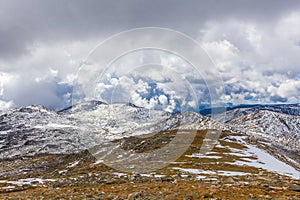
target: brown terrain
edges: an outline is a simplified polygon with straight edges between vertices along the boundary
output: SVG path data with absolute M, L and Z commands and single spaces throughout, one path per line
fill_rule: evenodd
M 191 156 L 200 150 L 206 131 L 198 131 L 192 144 L 184 154 L 174 162 L 162 169 L 144 174 L 119 172 L 99 162 L 87 151 L 78 154 L 62 155 L 42 155 L 1 161 L 0 176 L 0 199 L 132 199 L 235 199 L 246 199 L 250 200 L 259 199 L 286 199 L 295 200 L 300 199 L 300 181 L 287 176 L 267 171 L 263 169 L 245 165 L 237 165 L 233 162 L 245 160 L 256 160 L 255 156 L 233 154 L 237 151 L 241 152 L 248 148 L 237 140 L 227 136 L 243 137 L 243 135 L 226 132 L 222 133 L 217 145 L 211 150 L 210 156 L 203 157 Z M 156 134 L 146 139 L 132 137 L 114 141 L 124 149 L 130 149 L 137 152 L 147 152 L 161 147 L 171 140 L 176 131 L 170 131 L 163 134 Z M 244 139 L 250 144 L 249 138 Z

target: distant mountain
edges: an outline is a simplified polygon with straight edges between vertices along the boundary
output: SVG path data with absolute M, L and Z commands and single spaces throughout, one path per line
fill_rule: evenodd
M 296 148 L 300 148 L 300 116 L 296 115 L 290 115 L 286 114 L 263 109 L 261 110 L 248 110 L 240 109 L 236 109 L 226 113 L 230 116 L 226 118 L 226 124 L 233 127 L 241 132 L 247 133 L 247 134 L 259 137 L 267 138 L 271 142 L 277 142 L 287 147 Z
M 214 118 L 217 122 L 223 123 L 230 127 L 231 127 L 232 132 L 244 133 L 248 135 L 253 139 L 258 140 L 268 146 L 277 151 L 277 153 L 287 156 L 296 160 L 300 163 L 300 107 L 298 104 L 289 104 L 287 105 L 260 105 L 250 106 L 246 105 L 240 106 L 218 115 L 215 115 Z
M 220 124 L 213 122 L 208 118 L 197 113 L 191 112 L 172 114 L 167 112 L 155 110 L 150 111 L 144 108 L 138 107 L 132 104 L 113 104 L 109 105 L 99 101 L 91 101 L 78 104 L 58 112 L 51 111 L 41 106 L 29 106 L 11 110 L 0 115 L 0 158 L 8 158 L 16 156 L 29 156 L 44 153 L 58 153 L 62 154 L 76 152 L 86 149 L 103 142 L 124 137 L 144 134 L 177 128 L 186 124 L 199 124 L 197 128 L 221 128 Z
M 0 114 L 0 193 L 14 198 L 27 195 L 31 200 L 40 194 L 45 194 L 50 198 L 67 198 L 72 197 L 80 199 L 85 198 L 111 198 L 117 187 L 123 192 L 124 186 L 133 187 L 132 192 L 141 188 L 147 188 L 136 198 L 143 198 L 146 191 L 159 185 L 163 188 L 180 184 L 186 185 L 187 194 L 191 185 L 199 184 L 195 190 L 199 195 L 199 188 L 204 188 L 199 198 L 205 197 L 206 191 L 218 189 L 226 191 L 234 184 L 234 189 L 228 192 L 228 196 L 221 196 L 220 198 L 231 198 L 232 192 L 245 190 L 244 197 L 251 193 L 255 194 L 259 191 L 265 194 L 271 191 L 274 198 L 281 197 L 286 193 L 285 199 L 295 196 L 299 190 L 300 167 L 299 134 L 300 115 L 285 114 L 279 110 L 268 110 L 264 107 L 236 108 L 215 116 L 218 121 L 195 112 L 186 112 L 174 114 L 162 111 L 145 109 L 131 104 L 108 104 L 98 101 L 90 101 L 74 105 L 58 112 L 52 111 L 40 106 L 28 106 L 8 111 Z M 286 107 L 281 110 L 288 110 L 295 114 L 298 107 Z M 130 194 L 126 195 L 121 199 L 132 199 Z M 97 196 L 91 196 L 90 191 L 96 192 Z M 82 195 L 83 188 L 87 191 L 87 195 Z M 207 131 L 207 129 L 217 129 L 222 131 Z M 207 193 L 208 198 L 217 193 Z M 103 190 L 103 188 L 111 188 L 111 191 Z M 58 190 L 63 191 L 58 195 Z M 166 190 L 166 195 L 171 194 Z M 150 198 L 156 197 L 151 194 Z M 173 199 L 177 197 L 168 196 Z
M 41 106 L 29 106 L 11 110 L 0 114 L 0 159 L 4 159 L 21 156 L 31 156 L 39 154 L 66 154 L 79 152 L 105 142 L 132 136 L 141 135 L 180 128 L 192 130 L 204 130 L 211 129 L 226 130 L 233 133 L 242 133 L 262 141 L 269 146 L 273 148 L 279 148 L 289 152 L 297 152 L 300 148 L 300 126 L 299 105 L 265 106 L 256 106 L 236 108 L 216 116 L 212 119 L 195 112 L 187 112 L 174 114 L 157 110 L 150 110 L 130 104 L 108 104 L 98 101 L 90 101 L 81 103 L 57 112 L 49 110 Z
M 275 112 L 287 114 L 300 116 L 300 104 L 272 104 L 266 105 L 252 104 L 240 104 L 242 105 L 238 105 L 232 106 L 234 105 L 222 107 L 208 108 L 206 108 L 200 109 L 200 114 L 205 115 L 210 115 L 212 112 L 216 114 L 221 114 L 230 111 L 239 109 L 239 112 L 243 111 L 244 112 L 240 114 L 245 114 L 260 110 L 267 110 Z

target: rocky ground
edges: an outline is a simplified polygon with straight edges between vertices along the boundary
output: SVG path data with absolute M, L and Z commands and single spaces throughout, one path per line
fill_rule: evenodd
M 245 153 L 251 140 L 243 135 L 223 132 L 217 144 L 208 155 L 197 155 L 205 137 L 205 131 L 198 131 L 194 141 L 182 156 L 165 168 L 147 173 L 126 173 L 115 170 L 98 161 L 87 151 L 76 154 L 60 155 L 62 154 L 43 155 L 2 160 L 0 171 L 0 199 L 236 199 L 300 199 L 300 181 L 289 174 L 278 173 L 268 169 L 250 164 L 255 162 L 262 163 L 255 155 Z M 171 131 L 164 133 L 155 134 L 146 139 L 130 137 L 114 141 L 115 145 L 121 145 L 122 149 L 138 152 L 147 152 L 152 151 L 163 146 L 173 138 L 176 131 Z M 240 165 L 236 163 L 248 161 L 250 165 Z

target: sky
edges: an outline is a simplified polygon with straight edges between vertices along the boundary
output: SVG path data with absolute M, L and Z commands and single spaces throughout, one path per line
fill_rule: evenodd
M 133 28 L 150 27 L 159 27 L 171 29 L 178 31 L 194 39 L 205 51 L 211 59 L 222 78 L 224 85 L 224 92 L 220 95 L 224 103 L 240 104 L 255 103 L 300 103 L 300 1 L 257 0 L 197 1 L 155 0 L 151 1 L 141 0 L 121 0 L 117 1 L 103 0 L 96 1 L 62 0 L 0 0 L 0 110 L 5 110 L 10 108 L 34 104 L 39 104 L 51 109 L 58 110 L 72 104 L 73 86 L 78 77 L 78 71 L 90 53 L 97 45 L 113 35 Z M 157 73 L 161 71 L 156 65 L 146 74 L 155 74 L 155 81 L 148 77 L 143 77 L 139 70 L 129 76 L 117 76 L 114 70 L 106 74 L 105 78 L 99 79 L 96 91 L 100 100 L 105 100 L 113 94 L 118 94 L 115 99 L 129 98 L 134 103 L 150 108 L 159 107 L 171 112 L 180 106 L 193 106 L 202 102 L 196 102 L 192 99 L 190 90 L 178 85 L 186 85 L 174 76 L 157 80 Z M 183 61 L 168 55 L 160 57 L 160 65 L 177 66 L 178 71 L 184 65 Z M 198 100 L 207 98 L 206 89 L 198 84 L 194 89 Z M 203 82 L 203 77 L 190 77 L 187 82 L 191 84 Z M 185 90 L 184 99 L 175 94 L 172 88 L 176 88 L 181 95 Z M 122 65 L 129 64 L 125 60 Z M 118 45 L 111 47 L 116 50 Z M 148 55 L 146 51 L 142 56 Z

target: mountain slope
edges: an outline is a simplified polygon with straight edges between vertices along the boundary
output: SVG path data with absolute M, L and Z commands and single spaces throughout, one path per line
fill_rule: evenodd
M 132 104 L 113 104 L 109 105 L 99 101 L 89 101 L 71 107 L 58 112 L 51 111 L 41 106 L 29 106 L 9 111 L 0 115 L 0 159 L 8 158 L 16 156 L 30 156 L 43 153 L 69 153 L 78 152 L 103 142 L 112 140 L 124 137 L 147 134 L 177 128 L 193 130 L 215 129 L 241 133 L 246 133 L 252 137 L 268 141 L 271 145 L 279 146 L 283 149 L 288 150 L 295 150 L 299 149 L 300 134 L 300 116 L 283 114 L 277 110 L 276 112 L 263 109 L 258 111 L 258 107 L 244 108 L 238 108 L 227 112 L 217 116 L 217 121 L 194 112 L 188 112 L 173 114 L 167 112 L 155 110 L 150 110 L 136 106 Z M 293 110 L 293 114 L 299 108 L 294 106 L 285 106 L 284 110 Z M 222 121 L 226 121 L 225 125 Z
M 300 116 L 300 104 L 284 104 L 282 105 L 241 105 L 233 107 L 228 107 L 227 109 L 223 108 L 223 111 L 226 110 L 228 111 L 219 114 L 215 116 L 218 121 L 227 122 L 241 116 L 255 112 L 260 111 L 270 111 L 278 113 L 296 116 Z
M 296 150 L 299 139 L 299 117 L 266 110 L 257 110 L 245 113 L 239 110 L 231 111 L 233 117 L 225 124 L 193 112 L 188 112 L 173 114 L 161 111 L 149 110 L 129 104 L 113 104 L 109 105 L 98 101 L 92 101 L 79 104 L 58 112 L 51 111 L 39 106 L 28 106 L 0 114 L 0 199 L 7 199 L 29 198 L 34 199 L 38 196 L 44 196 L 49 199 L 58 198 L 113 198 L 128 199 L 134 194 L 146 199 L 157 193 L 157 188 L 165 188 L 160 193 L 162 198 L 176 191 L 178 195 L 169 199 L 183 199 L 188 194 L 192 194 L 195 199 L 210 197 L 222 199 L 231 199 L 233 194 L 239 193 L 238 197 L 285 198 L 299 197 L 300 186 L 299 181 L 300 175 L 299 164 L 280 155 L 293 155 L 296 159 L 300 157 Z M 167 165 L 158 169 L 151 173 L 142 171 L 129 171 L 135 173 L 123 173 L 125 164 L 128 168 L 149 169 L 153 170 L 152 166 L 158 163 L 166 163 Z M 176 151 L 187 144 L 189 145 L 175 159 L 163 156 Z M 289 146 L 291 151 L 280 153 L 282 148 L 275 145 Z M 151 151 L 157 163 L 148 160 Z M 173 145 L 171 151 L 163 148 L 169 145 Z M 116 167 L 110 163 L 121 164 L 122 168 Z M 187 138 L 189 134 L 194 136 L 192 141 Z M 147 159 L 140 163 L 139 157 Z M 179 136 L 180 140 L 175 140 L 175 135 Z M 103 152 L 104 157 L 96 157 Z
M 237 108 L 226 112 L 217 116 L 215 120 L 225 123 L 232 128 L 233 132 L 241 133 L 245 133 L 250 136 L 252 140 L 257 140 L 264 144 L 272 149 L 273 155 L 281 159 L 291 163 L 295 166 L 299 168 L 300 164 L 300 117 L 297 112 L 300 107 L 297 105 L 285 105 L 283 106 L 272 107 L 266 106 L 257 106 L 249 108 Z M 288 110 L 293 112 L 288 112 L 296 115 L 285 114 Z M 282 108 L 284 110 L 279 110 Z
M 160 131 L 169 130 L 185 124 L 197 124 L 204 129 L 209 128 L 220 128 L 219 124 L 197 113 L 189 112 L 174 114 L 162 111 L 154 110 L 149 111 L 148 109 L 138 107 L 131 104 L 113 104 L 109 105 L 98 101 L 91 101 L 79 104 L 59 112 L 50 111 L 43 107 L 39 106 L 29 106 L 12 110 L 4 114 L 0 115 L 0 158 L 4 159 L 19 156 L 30 156 L 43 153 L 74 153 L 86 149 L 103 142 L 129 136 L 147 134 Z
M 251 134 L 258 134 L 264 137 L 291 145 L 295 147 L 300 147 L 300 117 L 270 111 L 264 110 L 256 111 L 233 119 L 227 122 L 230 125 L 241 131 Z

